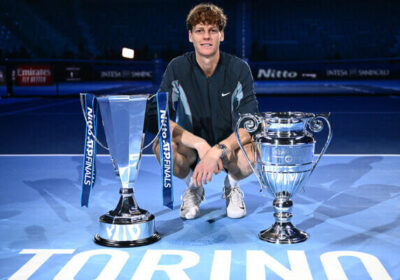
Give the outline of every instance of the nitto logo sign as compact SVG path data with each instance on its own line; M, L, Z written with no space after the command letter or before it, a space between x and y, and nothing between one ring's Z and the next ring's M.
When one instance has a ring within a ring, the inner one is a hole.
M93 266L84 266L93 258L103 257L97 264L97 279L114 279L121 277L120 279L152 279L155 273L165 273L169 279L191 279L201 274L201 279L209 279L214 280L229 279L236 276L230 271L238 271L238 260L233 258L232 250L217 250L207 253L207 256L201 256L197 253L189 250L149 250L139 253L135 252L131 256L127 250L107 249L101 249L85 251L74 254L76 249L24 249L18 254L31 255L30 259L8 279L14 280L19 279L27 279L35 274L42 266L56 258L62 266L53 272L57 275L48 275L48 279L74 279L79 274L83 276L88 268ZM240 268L245 274L247 280L262 280L277 276L281 279L291 279L304 280L321 279L313 276L305 250L287 250L283 257L290 265L283 264L273 256L264 250L247 250L241 253ZM377 257L367 253L355 251L329 251L320 255L318 259L319 266L326 275L327 279L348 279L346 273L350 269L348 265L341 266L348 260L358 263L367 279L387 280L392 279L388 272ZM137 266L128 272L124 267L130 258L137 259ZM65 263L59 261L64 255ZM120 276L122 270L125 274ZM173 260L171 263L165 260Z
M298 77L298 73L295 71L281 70L273 69L269 68L265 70L265 69L260 68L259 70L258 68L257 79L294 79Z
M49 66L20 66L19 68L18 66L16 73L17 73L17 77L18 85L24 86L47 85L51 85L53 82L52 72Z

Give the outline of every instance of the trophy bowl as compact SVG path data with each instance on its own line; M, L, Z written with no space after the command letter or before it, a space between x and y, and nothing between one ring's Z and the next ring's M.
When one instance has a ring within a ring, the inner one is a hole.
M243 114L238 120L235 133L239 145L255 175L260 185L260 192L265 187L274 198L273 204L275 223L269 228L260 232L258 236L262 240L272 243L281 244L292 244L302 242L308 239L309 235L305 232L296 228L291 222L293 203L291 199L298 191L302 189L329 145L332 135L331 123L328 119L329 114L318 114L298 112L266 112L258 114ZM252 134L255 163L250 162L240 140L238 131L242 123L247 131ZM311 132L317 133L323 130L323 120L327 123L329 131L326 142L317 160L313 161L316 142Z

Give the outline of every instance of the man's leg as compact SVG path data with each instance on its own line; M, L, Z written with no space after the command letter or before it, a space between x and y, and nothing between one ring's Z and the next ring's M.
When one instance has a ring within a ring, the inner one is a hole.
M172 143L173 165L173 172L174 176L182 179L186 178L190 171L190 167L194 164L197 159L197 155L196 151L183 145L182 143L176 142L173 138ZM153 151L159 163L160 163L160 157L159 142L160 141L156 140L153 146Z
M245 156L239 147L234 153L230 153L230 155L223 161L224 167L233 178L238 181L243 179L247 177L252 174L252 170ZM244 149L251 163L254 164L255 160L254 151L254 147L252 143L244 145Z
M246 215L246 208L243 199L243 193L240 189L239 185L239 181L249 176L253 172L241 149L240 148L233 152L235 153L230 153L227 158L223 160L224 166L228 173L226 177L224 182L223 197L226 198L226 202L227 216L231 218L240 218ZM248 157L252 164L254 163L254 148L252 142L243 147L245 150Z

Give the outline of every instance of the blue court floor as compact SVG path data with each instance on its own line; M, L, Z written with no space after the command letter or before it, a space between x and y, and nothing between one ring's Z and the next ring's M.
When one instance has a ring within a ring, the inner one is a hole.
M98 217L115 206L118 199L119 182L115 176L108 156L98 156L97 161L97 180L89 208L80 208L80 186L82 155L1 155L0 163L0 279L116 279L338 279L400 279L400 155L328 155L324 157L306 186L306 191L294 197L294 212L293 223L310 234L310 239L303 243L292 245L277 245L259 241L257 233L273 224L272 209L272 199L267 192L261 196L255 177L251 176L241 183L248 214L245 218L235 220L226 218L221 191L224 174L219 174L206 188L206 198L201 207L201 218L185 222L179 218L180 195L184 189L184 183L175 178L175 207L173 211L162 206L160 170L154 156L143 156L136 188L136 197L140 206L156 215L156 227L162 237L161 241L145 247L114 249L98 246L91 241L97 231Z

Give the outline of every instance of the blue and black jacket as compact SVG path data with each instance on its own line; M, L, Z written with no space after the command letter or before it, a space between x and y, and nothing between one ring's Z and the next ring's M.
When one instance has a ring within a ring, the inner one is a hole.
M204 139L212 146L225 139L233 133L237 121L239 117L239 113L254 113L258 112L258 104L255 96L253 78L248 64L239 58L223 52L220 53L220 59L215 71L211 77L207 77L197 63L194 52L189 52L172 60L168 65L162 80L159 91L166 91L170 93L170 109L171 119L175 119L176 122L185 129ZM154 116L154 105L152 111L150 108L150 114Z

